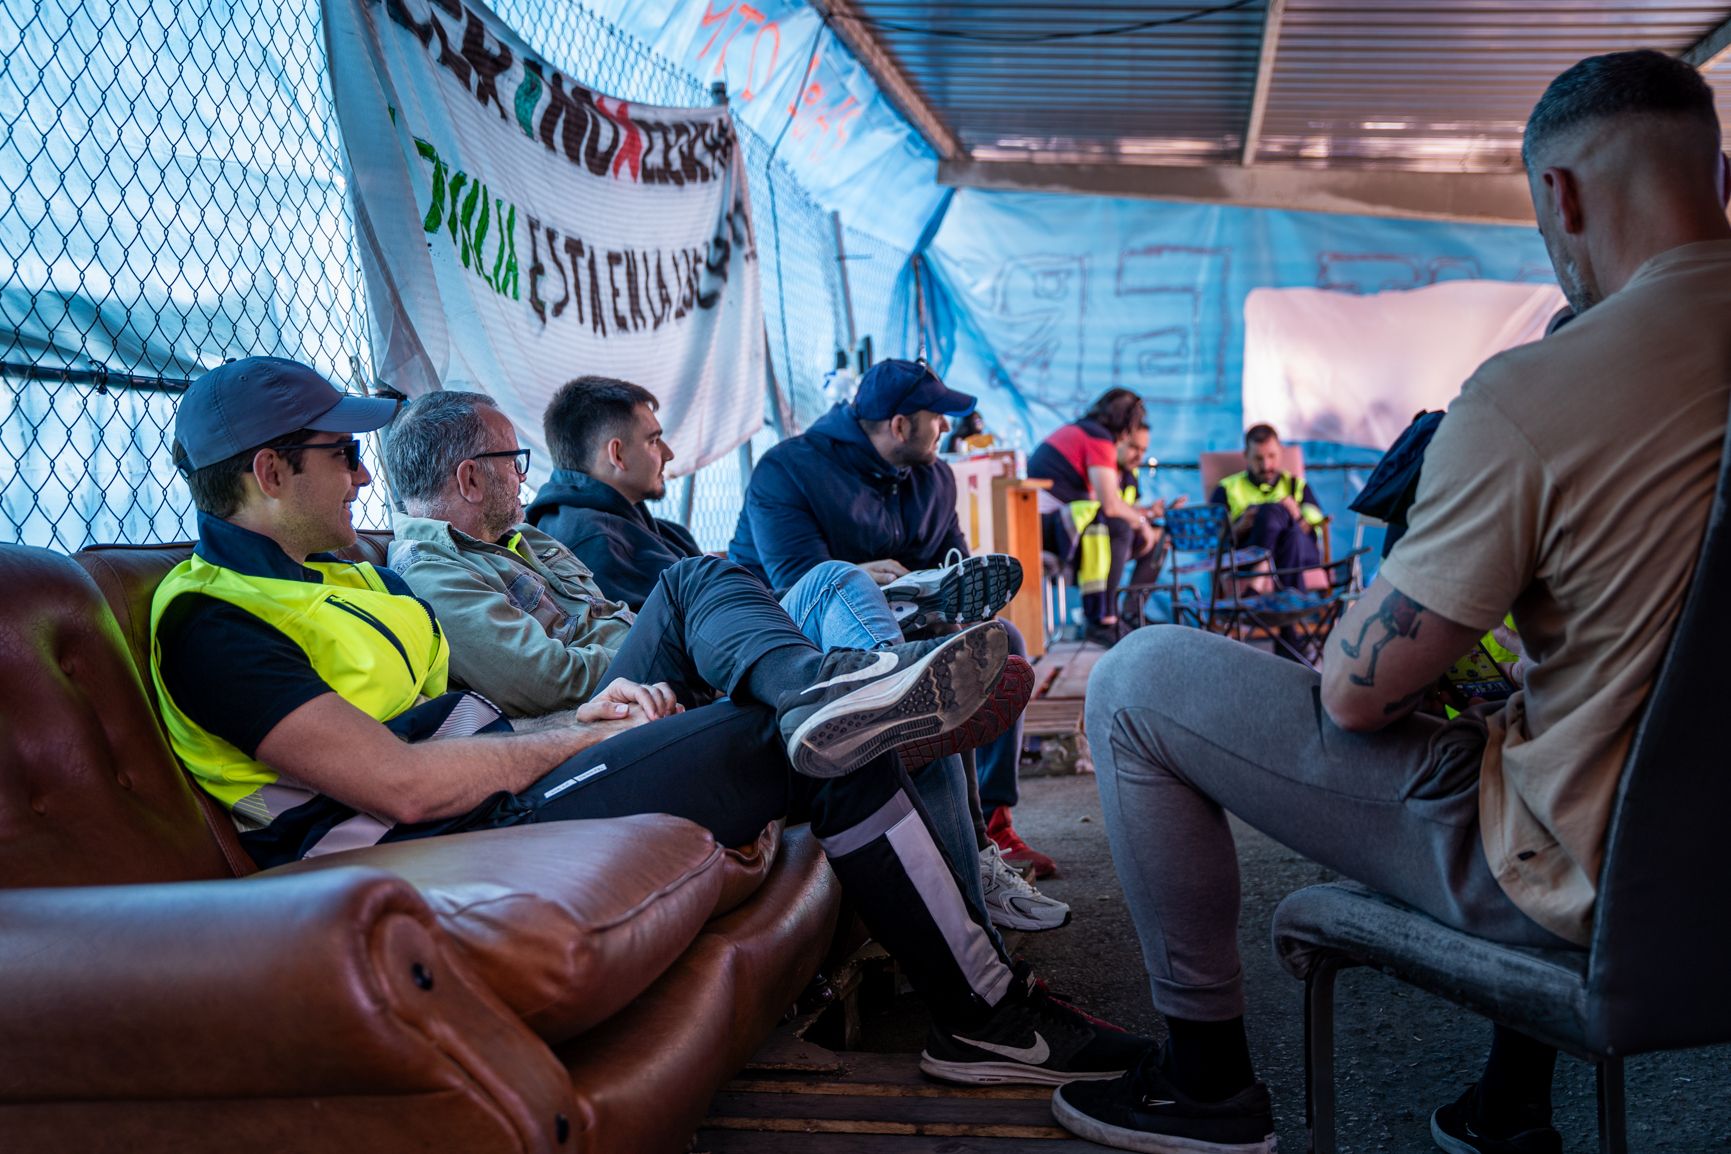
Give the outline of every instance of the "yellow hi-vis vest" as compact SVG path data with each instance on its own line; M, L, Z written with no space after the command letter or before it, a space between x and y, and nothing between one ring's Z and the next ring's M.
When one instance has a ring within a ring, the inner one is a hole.
M1109 534L1105 524L1098 516L1102 502L1090 500L1077 500L1069 503L1070 512L1080 535L1080 550L1077 561L1077 580L1080 591L1084 593L1096 593L1104 591L1110 569L1111 555ZM1134 506L1138 496L1136 484L1124 486L1122 496L1126 503Z
M196 725L175 703L162 682L157 627L166 608L180 595L199 592L235 605L285 634L305 651L316 674L349 703L381 722L446 691L450 649L429 608L416 598L389 592L374 567L367 563L309 561L305 567L322 574L323 582L251 576L212 564L195 555L172 570L156 589L151 610L151 674L174 752L207 793L256 824L268 824L273 815L246 799L278 781L278 774L229 743ZM210 676L221 677L224 671L212 668Z
M1247 471L1242 471L1224 478L1221 482L1227 501L1229 519L1235 521L1253 506L1279 502L1290 496L1300 505L1304 520L1314 527L1326 518L1315 504L1305 504L1306 481L1283 472L1273 484L1264 486L1252 481Z

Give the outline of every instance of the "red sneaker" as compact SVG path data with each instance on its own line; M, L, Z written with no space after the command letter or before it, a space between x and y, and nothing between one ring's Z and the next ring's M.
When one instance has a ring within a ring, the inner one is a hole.
M905 742L897 748L904 764L911 771L939 758L991 743L1009 729L1030 700L1035 678L1031 665L1025 658L1011 654L1008 659L993 692L968 720L949 732Z
M1017 866L1031 866L1036 879L1055 876L1057 872L1056 864L1050 857L1033 849L1026 844L1012 826L1009 807L1000 806L992 810L986 827L989 839L998 846L1005 861Z

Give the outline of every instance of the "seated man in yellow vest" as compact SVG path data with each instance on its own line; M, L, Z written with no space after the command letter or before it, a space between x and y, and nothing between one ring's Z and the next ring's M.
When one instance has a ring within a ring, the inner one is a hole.
M1259 423L1245 432L1246 470L1224 478L1211 497L1211 503L1225 506L1232 521L1235 543L1244 546L1267 549L1284 587L1302 588L1302 570L1320 565L1322 560L1316 538L1316 528L1326 519L1304 479L1283 471L1282 446L1275 428Z
M200 785L230 809L247 849L262 866L374 843L527 823L667 812L699 822L724 843L740 844L792 809L804 811L856 910L929 1002L933 1016L925 1069L948 1080L1060 1082L1117 1075L1138 1061L1146 1041L1094 1023L1014 968L988 932L985 914L966 900L903 770L899 750L963 728L997 693L1008 659L1008 639L995 621L943 639L874 651L818 651L749 573L713 558L688 559L667 572L635 624L628 610L603 602L585 627L611 628L619 643L588 701L535 732L517 732L484 697L446 691L452 646L435 611L390 571L328 554L355 541L350 509L370 477L353 434L378 429L393 415L393 404L344 395L307 366L270 357L225 363L191 384L176 414L175 456L199 510L198 550L163 579L153 600L151 673L173 750ZM470 445L459 468L471 482L486 472L499 482L462 494L513 506L522 452L504 421L495 444ZM672 685L680 682L725 692L727 700L684 710Z

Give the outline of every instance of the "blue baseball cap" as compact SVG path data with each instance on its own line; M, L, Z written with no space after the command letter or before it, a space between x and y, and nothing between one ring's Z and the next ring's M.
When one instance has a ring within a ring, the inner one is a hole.
M895 415L929 411L948 416L960 416L972 411L977 406L977 397L948 388L924 362L891 359L879 362L866 371L860 383L853 403L857 417L864 420L885 420Z
M392 420L399 404L395 400L348 395L310 367L288 359L273 357L251 357L225 363L194 380L182 397L176 415L175 434L184 455L175 463L186 472L203 468L301 429L357 434L377 430Z

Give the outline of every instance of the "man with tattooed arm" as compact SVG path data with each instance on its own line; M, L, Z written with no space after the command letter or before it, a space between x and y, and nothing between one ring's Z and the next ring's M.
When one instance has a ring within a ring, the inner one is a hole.
M1169 1019L1169 1043L1120 1080L1064 1086L1053 1098L1057 1120L1085 1138L1136 1151L1272 1152L1271 1104L1250 1063L1237 939L1240 880L1226 810L1309 857L1467 932L1511 945L1587 947L1607 828L1633 731L1678 618L1707 520L1731 404L1731 227L1724 212L1730 175L1710 88L1690 65L1657 51L1636 51L1584 59L1550 83L1527 123L1522 149L1539 229L1577 319L1552 337L1492 357L1466 383L1428 448L1408 528L1368 590L1333 631L1320 674L1212 634L1162 625L1137 631L1101 659L1091 680L1086 717L1115 864L1142 941L1155 1006ZM1549 1101L1555 1051L1498 1027L1481 1080L1430 1119L1436 1145L1455 1154L1559 1154ZM1511 611L1524 648L1524 684L1504 703L1477 706L1449 721L1414 708L1456 660Z

